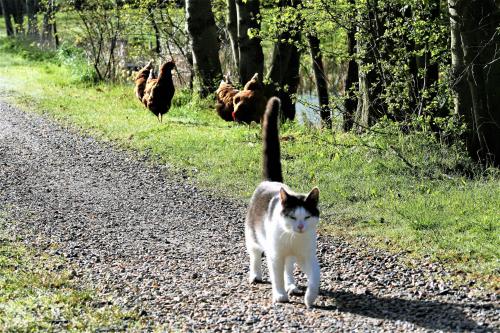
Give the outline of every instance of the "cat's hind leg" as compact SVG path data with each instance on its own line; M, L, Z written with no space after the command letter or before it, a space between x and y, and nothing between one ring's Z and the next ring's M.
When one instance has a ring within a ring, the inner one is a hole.
M297 287L295 283L294 274L294 266L296 258L291 256L290 256L285 259L285 288L289 296L290 295L291 295L299 293L299 289Z
M248 278L250 283L255 283L262 282L262 258L263 250L255 240L252 234L252 230L248 225L245 229L245 238L246 248L249 255L250 260L249 269L249 274Z
M249 276L249 283L257 283L262 282L262 257L263 251L255 244L250 244L249 245L247 241L247 250L249 254L250 259Z
M249 279L250 283L258 283L263 281L262 278L262 251L259 249L255 247L248 249L250 260Z

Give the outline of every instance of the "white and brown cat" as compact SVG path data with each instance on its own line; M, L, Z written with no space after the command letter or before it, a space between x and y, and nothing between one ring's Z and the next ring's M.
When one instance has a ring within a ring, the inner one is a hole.
M305 303L307 307L312 307L318 295L320 280L320 269L316 254L316 231L319 218L318 202L319 198L319 191L317 187L307 194L299 194L292 191L288 186L283 183L281 166L278 121L280 106L280 100L274 96L268 101L263 122L263 171L264 181L259 184L251 199L246 218L245 235L247 249L250 259L249 279L251 283L262 281L262 255L265 251L272 287L273 302L285 302L289 300L288 295L298 291L293 276L295 262L307 276L307 290L305 294Z

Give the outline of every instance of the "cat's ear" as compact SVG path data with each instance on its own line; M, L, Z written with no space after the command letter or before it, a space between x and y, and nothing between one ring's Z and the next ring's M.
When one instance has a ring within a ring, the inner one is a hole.
M306 199L306 202L308 202L314 205L315 206L317 206L319 201L319 189L316 187L311 190Z
M284 206L286 203L289 197L289 195L285 190L283 187L280 190L280 194L279 192L281 204Z

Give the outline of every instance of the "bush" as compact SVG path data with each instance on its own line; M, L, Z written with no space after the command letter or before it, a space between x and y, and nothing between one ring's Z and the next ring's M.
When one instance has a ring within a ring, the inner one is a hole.
M181 90L177 90L172 101L172 106L177 107L181 107L186 105L192 101L193 100L193 96L192 92L187 89L183 89Z
M78 83L93 84L98 83L98 77L96 71L89 65L87 61L83 50L68 43L63 43L57 52L57 57L59 61L70 69L73 77L74 82Z

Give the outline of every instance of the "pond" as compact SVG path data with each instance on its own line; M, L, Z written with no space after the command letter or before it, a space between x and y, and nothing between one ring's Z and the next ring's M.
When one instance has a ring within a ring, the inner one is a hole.
M296 119L299 124L304 125L309 125L315 127L321 127L321 118L317 110L319 109L318 96L311 94L302 94L298 96L296 106Z

